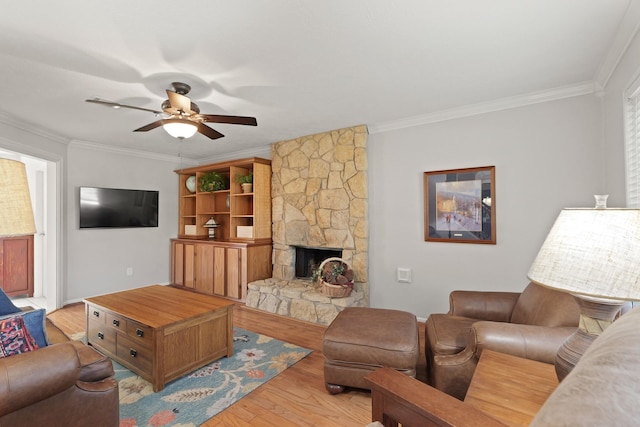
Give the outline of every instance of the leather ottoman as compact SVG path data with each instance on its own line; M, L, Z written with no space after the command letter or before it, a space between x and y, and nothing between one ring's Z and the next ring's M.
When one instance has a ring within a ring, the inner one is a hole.
M342 392L345 386L367 389L371 388L364 379L367 374L383 367L389 367L415 378L419 352L418 324L415 315L403 311L384 309L357 307L349 307L340 312L326 330L323 339L323 351L325 358L324 368L325 384L328 393L335 394Z

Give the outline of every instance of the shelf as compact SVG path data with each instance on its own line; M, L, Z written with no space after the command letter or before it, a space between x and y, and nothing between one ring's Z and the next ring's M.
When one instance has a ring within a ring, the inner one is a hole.
M175 171L179 176L180 193L179 204L179 229L180 234L184 233L185 226L195 226L195 236L208 235L208 231L203 225L212 217L221 224L216 230L216 236L222 239L228 239L252 241L259 240L271 240L272 235L271 222L271 167L269 159L253 158L235 160L187 168ZM197 179L205 173L216 171L229 179L229 189L207 192L196 188L196 193L189 193L186 187L186 180L191 176L195 175ZM239 175L246 175L253 173L253 192L243 194L241 186L234 178ZM238 227L252 227L251 237L244 235L243 231L238 232Z
M209 192L211 191L198 191L196 194L197 196L223 194L230 193L230 189L225 189L227 190L220 190Z

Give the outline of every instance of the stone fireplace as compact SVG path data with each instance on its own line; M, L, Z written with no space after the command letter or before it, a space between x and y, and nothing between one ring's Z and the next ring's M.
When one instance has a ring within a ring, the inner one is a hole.
M368 243L367 132L366 126L357 126L275 143L272 149L273 278L249 283L246 302L248 306L316 323L329 324L342 309L349 306L368 306L369 296L368 275ZM355 274L355 286L351 296L344 298L329 298L314 288L309 278L296 278L296 249L300 247L340 252L342 258L352 266Z

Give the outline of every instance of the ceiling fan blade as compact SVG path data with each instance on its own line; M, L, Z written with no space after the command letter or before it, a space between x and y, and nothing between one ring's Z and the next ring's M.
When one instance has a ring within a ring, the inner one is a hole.
M211 139L217 139L225 136L221 133L201 123L198 123L197 126L198 128L198 132L206 136Z
M192 115L193 113L191 109L191 100L187 97L178 93L168 90L166 90L169 100L171 107L187 115Z
M149 124L134 130L134 132L145 132L159 127L163 125L166 120L159 120L157 121Z
M92 99L86 99L85 101L90 103L94 103L106 106L117 109L120 108L125 108L138 110L142 111L151 112L155 114L162 114L161 111L149 109L141 107L133 106L105 100L98 98Z
M256 118L252 117L239 116L219 115L202 114L200 115L206 122L223 123L245 125L257 126L257 122Z

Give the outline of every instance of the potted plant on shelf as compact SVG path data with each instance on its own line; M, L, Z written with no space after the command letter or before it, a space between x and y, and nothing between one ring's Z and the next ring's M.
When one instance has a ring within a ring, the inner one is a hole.
M251 170L249 173L245 175L239 174L236 175L235 180L237 183L241 184L242 189L243 193L251 193L253 190L252 186L253 180L253 173Z
M332 298L338 298L350 296L354 286L354 272L348 262L341 258L335 257L331 257L324 260L317 269L313 273L312 280L319 285L323 294Z
M202 174L199 178L199 190L203 192L210 192L228 189L228 182L226 176L218 172L213 171Z

